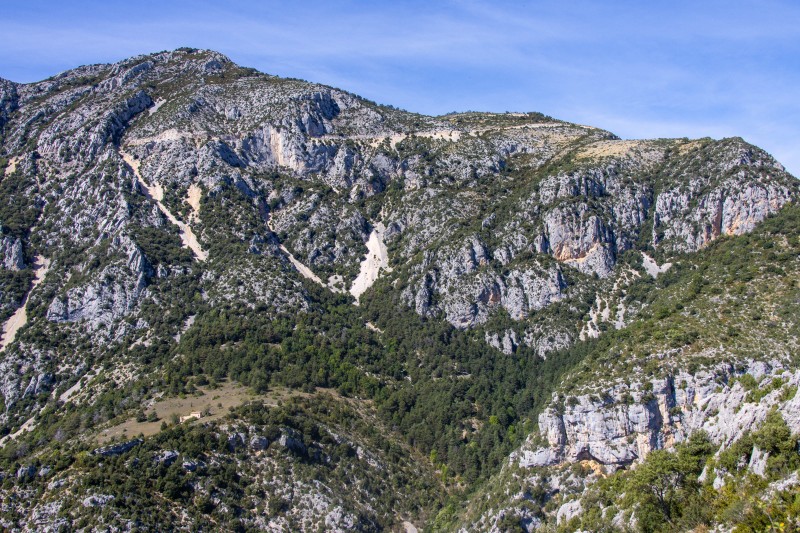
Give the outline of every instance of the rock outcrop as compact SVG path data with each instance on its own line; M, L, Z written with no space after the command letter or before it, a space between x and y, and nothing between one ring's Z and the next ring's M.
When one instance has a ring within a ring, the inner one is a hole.
M680 372L662 379L635 383L630 386L622 384L606 387L604 397L591 394L569 397L562 405L549 407L538 417L539 431L515 456L522 467L554 465L563 462L594 461L609 471L628 466L646 457L652 450L666 448L684 440L693 432L702 429L708 433L713 442L724 445L739 439L744 433L756 429L776 402L793 432L800 432L800 420L793 415L800 410L800 396L782 400L787 388L796 387L800 380L800 373L786 368L781 362L766 364L760 361L738 371L730 364L719 365L715 368L694 373ZM748 375L766 383L779 378L784 385L769 393L768 397L756 403L747 401L748 392L737 378Z
M624 141L609 132L536 114L457 113L433 118L382 106L341 90L304 81L283 79L243 68L214 51L183 49L70 70L38 83L18 84L0 79L0 152L5 166L0 181L0 312L7 316L22 308L28 316L0 355L1 424L10 442L36 425L37 414L79 404L88 410L76 424L92 428L122 414L143 395L194 386L193 377L175 369L184 358L215 364L204 377L235 376L263 389L277 380L299 386L340 387L363 401L364 390L416 388L420 372L433 374L431 383L456 383L452 390L471 390L454 409L476 419L451 426L460 446L487 424L478 417L497 417L518 405L541 405L541 399L503 399L486 405L472 387L474 370L440 377L421 353L419 367L405 359L384 367L365 357L372 348L394 354L400 344L384 325L361 331L375 316L358 316L356 328L335 322L356 313L415 313L463 340L482 357L560 376L555 353L628 325L641 314L682 312L685 293L651 311L652 295L686 271L680 265L722 237L746 234L799 198L800 183L767 153L741 139ZM716 357L714 365L673 365L663 374L596 380L597 388L556 395L538 418L539 429L509 461L510 467L533 471L578 462L596 468L595 476L634 465L653 450L670 447L701 427L724 446L764 419L769 402L800 421L800 404L785 391L800 384L800 375L774 350L768 361L751 360L745 369ZM283 427L265 437L232 427L219 448L263 465L336 462L325 446L294 428ZM342 505L327 488L308 483L299 505L328 529L375 526L362 520L373 508ZM312 371L295 361L291 342L294 332L319 338L326 361ZM188 457L178 450L152 455L162 465L183 473L218 469L217 463ZM741 376L784 381L762 401L750 403ZM268 502L273 518L259 515L250 526L292 529L279 498ZM374 457L339 440L339 454L381 468ZM85 508L111 508L117 501L102 494L81 494ZM781 313L767 308L747 318L786 328ZM509 508L493 509L482 524L491 529L511 516ZM565 502L557 514L562 523L582 512L580 503ZM784 273L795 257L780 256L783 263L744 274ZM47 277L31 287L40 255L51 261ZM543 523L542 515L525 508L522 522L532 529ZM210 493L205 506L230 515L224 499ZM131 441L94 455L120 455L139 445ZM679 348L692 340L668 330L662 337ZM758 474L769 459L753 455L751 470ZM491 438L511 439L521 424ZM257 332L238 327L257 317ZM586 480L563 480L579 491ZM744 318L715 317L726 326ZM296 477L274 470L281 483ZM293 499L284 485L272 492ZM23 470L20 482L36 479ZM348 348L326 345L333 338ZM408 398L428 397L413 389ZM653 349L666 360L672 352Z

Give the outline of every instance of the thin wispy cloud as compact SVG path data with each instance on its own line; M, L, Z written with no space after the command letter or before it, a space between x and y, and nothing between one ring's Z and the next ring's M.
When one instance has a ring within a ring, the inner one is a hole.
M377 101L428 114L439 114L456 110L539 111L568 120L605 127L623 137L714 136L739 135L769 150L793 172L800 174L800 101L797 88L800 84L800 3L788 0L755 0L693 2L681 0L661 5L631 0L600 2L451 0L439 2L410 1L387 3L347 0L294 3L235 0L224 3L196 0L122 2L90 0L66 4L48 0L35 0L4 6L4 30L0 35L0 76L20 81L34 81L80 64L113 61L133 55L183 46L217 49L235 61L273 74L303 78L344 88Z

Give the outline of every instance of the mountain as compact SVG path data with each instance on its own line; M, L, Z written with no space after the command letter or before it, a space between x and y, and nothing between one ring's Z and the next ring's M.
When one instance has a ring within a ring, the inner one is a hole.
M104 65L83 66L31 85L0 80L0 319L4 324L0 348L1 526L8 529L394 530L635 529L654 531L747 524L756 531L768 519L797 524L797 446L800 421L798 354L799 184L771 155L739 138L622 140L607 131L532 113L458 113L433 118L383 106L338 89L244 69L212 50L178 49Z

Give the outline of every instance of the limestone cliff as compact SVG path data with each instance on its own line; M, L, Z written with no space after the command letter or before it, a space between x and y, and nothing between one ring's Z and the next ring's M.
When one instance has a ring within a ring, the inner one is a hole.
M800 379L788 354L797 347L787 315L794 304L767 289L795 275L794 238L777 227L754 246L719 259L719 246L756 233L798 199L800 184L770 155L740 138L623 140L600 128L569 123L537 113L460 113L429 117L381 105L332 87L269 75L239 66L215 51L182 49L73 69L33 84L0 80L0 315L14 335L0 355L0 423L7 442L16 442L48 420L69 420L70 431L107 424L158 394L188 394L202 380L235 376L264 391L276 374L289 388L340 387L342 396L388 403L380 408L392 427L420 432L422 416L461 416L441 435L409 436L435 470L436 448L466 472L473 463L490 470L517 447L506 468L536 471L588 460L600 474L634 465L652 450L671 446L701 427L723 446L760 422L771 402L793 417L799 406L788 392ZM335 509L329 490L317 489L320 521L341 528L374 523L353 514L355 508L374 518L367 488L355 506ZM388 310L435 338L416 340L417 331L393 332L370 322ZM752 248L752 264L708 282L709 263L729 264ZM741 380L744 375L780 386L751 403ZM500 443L488 461L470 455L479 443ZM535 411L538 428L521 447L519 431ZM551 401L517 397L526 385L550 397ZM459 399L451 405L429 392L446 388ZM85 509L109 504L98 495L86 495ZM627 353L601 344L611 338L628 345ZM475 386L485 369L496 381ZM70 419L75 404L92 412ZM672 326L660 331L651 322L663 319ZM17 480L33 478L27 463ZM542 518L523 514L529 526ZM414 403L435 397L435 406ZM570 372L561 376L560 357Z

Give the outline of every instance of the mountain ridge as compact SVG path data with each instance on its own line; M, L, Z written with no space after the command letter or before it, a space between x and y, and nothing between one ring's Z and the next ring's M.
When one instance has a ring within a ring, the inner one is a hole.
M24 304L29 319L0 355L3 435L4 494L27 501L26 490L45 490L57 511L83 521L96 506L111 509L106 525L153 527L115 485L101 498L78 504L62 499L69 490L92 496L73 482L75 472L102 472L100 461L77 460L92 449L92 434L148 411L159 398L194 394L208 383L238 382L253 389L256 403L277 386L312 394L315 388L333 389L359 403L349 416L355 420L380 420L392 437L380 468L369 462L383 445L359 428L364 453L346 451L337 411L341 398L328 399L330 413L293 398L293 415L265 402L266 419L242 404L224 421L192 422L208 446L188 447L183 424L166 423L162 434L142 441L149 454L166 438L189 463L238 464L263 495L245 495L244 486L222 495L177 462L146 474L178 483L166 493L205 527L220 520L235 527L378 529L399 526L392 507L405 506L402 519L457 528L459 518L448 518L448 500L465 500L515 468L549 468L584 459L572 436L552 430L551 448L541 447L535 428L558 426L565 378L593 380L607 389L573 397L590 417L603 417L607 405L590 399L615 387L592 361L602 343L638 332L654 315L679 316L664 301L727 242L740 242L774 218L790 222L799 182L766 152L738 138L623 140L601 129L564 122L536 113L461 113L430 117L383 106L332 87L257 73L213 51L182 49L74 69L33 84L0 83L1 193L0 306L3 322ZM335 464L373 484L375 467L413 487L407 464L415 456L429 501L425 504L411 491L400 500L373 505L374 486L348 501L303 485L320 505L295 505L254 467L267 455L272 466L340 474ZM600 449L625 449L627 439L652 439L634 459L591 458L609 473L690 438L667 423L670 408L637 413L645 425L627 424L620 434L593 433ZM697 344L701 328L687 316L661 336L651 348L681 373L682 354ZM534 516L510 507L474 517L488 530L513 515L532 527L556 518L551 510ZM766 363L789 371L745 342L751 362L723 379L726 388ZM792 233L784 230L762 236L777 261L791 261ZM240 455L227 439L238 432L277 443ZM4 527L33 528L32 514L19 507L4 510ZM773 282L760 271L743 270L760 294ZM51 261L43 281L32 287L35 256ZM725 333L718 355L725 360L742 341ZM680 300L683 307L707 314L705 297ZM48 467L47 488L27 470ZM124 453L108 467L123 480ZM725 295L725 272L707 283ZM626 352L631 363L644 356L636 345ZM766 317L792 308L781 299ZM319 422L317 430L301 425L305 415ZM778 346L794 346L792 328ZM261 509L253 519L240 501ZM208 482L224 474L216 470L203 474ZM778 267L794 276L794 262ZM632 363L625 371L644 380Z

